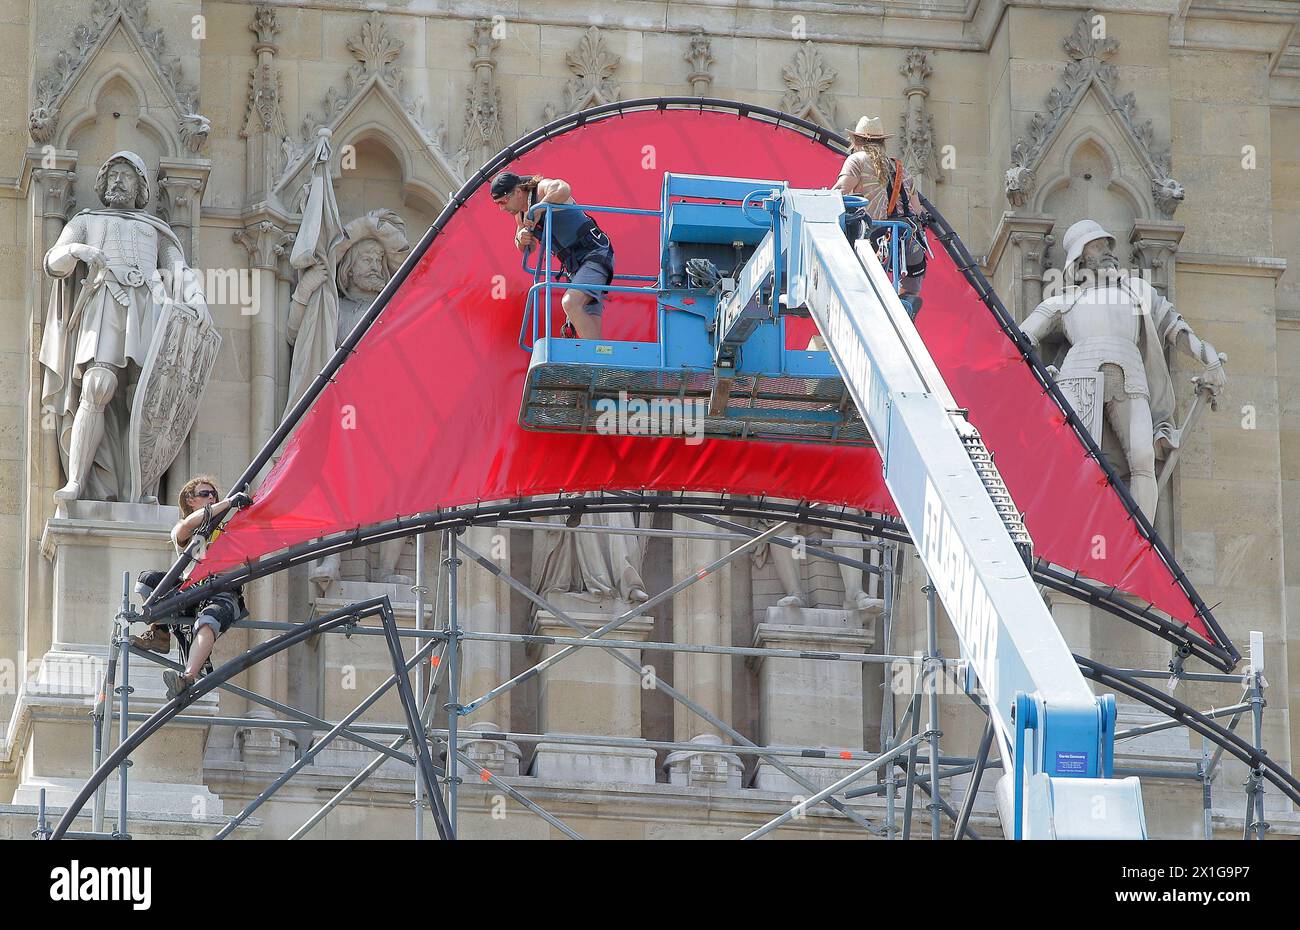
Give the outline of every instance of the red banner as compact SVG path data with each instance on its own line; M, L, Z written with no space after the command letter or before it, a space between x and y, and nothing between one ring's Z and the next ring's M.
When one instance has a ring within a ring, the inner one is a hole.
M493 204L485 185L454 213L301 422L249 508L234 517L194 574L196 579L297 543L402 516L483 501L570 491L625 489L721 491L841 504L894 515L875 451L824 446L711 440L693 446L680 439L540 434L517 426L528 354L517 346L526 292L532 282L513 244L514 221ZM969 409L1025 519L1039 557L1145 599L1213 643L1187 595L1065 420L1065 415L950 258L936 243L917 326L958 403ZM828 187L835 181L843 157L797 131L733 114L679 109L622 113L563 132L519 158L511 170L567 179L581 204L658 209L665 171L785 180L798 187ZM599 214L597 219L613 241L619 273L658 272L658 218ZM607 301L605 338L654 339L654 298L622 294Z

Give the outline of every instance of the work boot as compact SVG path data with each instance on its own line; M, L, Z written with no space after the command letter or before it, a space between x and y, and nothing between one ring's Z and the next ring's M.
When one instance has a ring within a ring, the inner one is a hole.
M167 696L169 700L175 699L195 683L185 675L172 670L164 670L162 677L166 687Z
M164 625L151 625L144 636L130 636L130 644L135 648L148 651L153 651L165 654L171 651L171 637L170 630Z

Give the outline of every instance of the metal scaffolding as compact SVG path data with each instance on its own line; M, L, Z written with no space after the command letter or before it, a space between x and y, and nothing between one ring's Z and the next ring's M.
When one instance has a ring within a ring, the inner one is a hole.
M371 598L298 624L249 619L241 625L277 634L218 667L181 696L150 714L132 710L130 675L133 658L177 669L171 659L129 645L130 625L145 618L131 603L128 579L124 579L122 608L115 618L110 658L92 715L93 774L53 828L49 824L43 791L34 836L49 838L129 838L129 756L168 722L299 731L315 737L308 748L216 832L217 839L231 834L340 736L376 754L290 836L305 836L391 758L411 767L416 838L423 838L425 811L430 811L440 839L456 838L463 772L469 772L570 838L582 836L527 794L531 776L505 777L478 764L465 749L468 743L560 744L724 753L766 763L809 793L787 805L762 795L769 814L737 838L756 839L824 805L876 837L912 839L918 791L927 797L930 839L981 837L972 822L983 777L1005 761L991 758L992 724L986 722L975 757L944 756L939 701L942 680L963 682L966 664L940 654L935 593L926 583L925 651L919 658L921 681L897 716L894 667L919 660L892 652L907 544L879 533L865 540L791 538L791 524L827 520L829 513L804 504L797 512L767 511L776 524L760 530L736 521L734 515L684 514L700 529L549 524L517 519L466 520L441 531L441 557L430 603L422 530L407 530L416 537L415 624L401 628L388 596ZM883 669L879 753L857 747L763 746L675 686L657 679L653 686L721 734L718 744L607 735L465 731L458 721L524 683L590 647L602 650L640 677L642 668L625 649L875 665ZM710 643L614 639L619 629L763 544L799 548L868 573L884 602L877 628L877 654L854 654ZM705 565L692 566L661 590L592 631L552 601L458 537L471 524L518 532L581 532L712 540L733 544L731 550ZM1116 769L1116 775L1143 774L1201 782L1205 837L1212 835L1212 782L1226 753L1247 765L1245 838L1265 838L1264 784L1300 804L1300 782L1270 758L1262 746L1266 680L1256 668L1237 674L1186 671L1180 657L1171 666L1173 676L1189 681L1241 683L1245 693L1234 705L1199 713L1143 679L1170 679L1171 670L1116 669L1076 656L1086 678L1166 715L1166 721L1118 732L1116 740L1132 739L1172 727L1186 727L1208 741L1199 761L1153 771ZM393 673L343 717L331 721L235 684L233 677L314 635L383 636L393 664ZM472 562L533 605L574 630L573 636L488 632L465 628L457 603L458 577ZM559 647L555 652L481 694L465 694L460 669L465 641ZM279 717L185 715L193 700L219 689L271 710ZM793 766L800 759L850 760L859 767L823 787ZM394 723L360 723L359 718L395 687L405 719ZM105 829L107 779L118 772L116 826ZM649 514L666 512L662 499L622 507ZM72 829L86 803L93 805L90 830ZM591 499L570 500L571 516L593 511ZM1234 731L1247 714L1253 723L1249 742ZM962 690L987 715L979 690ZM117 746L109 745L115 715L118 729ZM954 779L965 779L964 791L953 791ZM874 773L875 785L859 786Z

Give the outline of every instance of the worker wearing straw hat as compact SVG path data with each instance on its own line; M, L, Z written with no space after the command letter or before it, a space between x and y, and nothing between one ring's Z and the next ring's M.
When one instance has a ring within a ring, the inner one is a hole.
M889 241L888 227L875 230L863 229L868 221L907 220L913 228L905 249L905 274L900 289L900 298L914 320L922 304L920 290L926 267L927 252L922 214L913 179L908 175L900 160L886 155L883 143L893 135L885 132L880 118L863 116L853 129L848 130L853 149L846 159L834 186L843 194L865 197L866 208L849 213L848 230L851 239L862 238L864 231L879 253Z

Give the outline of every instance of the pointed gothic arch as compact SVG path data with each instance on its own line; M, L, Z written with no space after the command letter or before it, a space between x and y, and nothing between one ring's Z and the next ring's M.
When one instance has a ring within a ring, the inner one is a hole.
M1104 183L1106 191L1122 203L1128 215L1127 226L1139 218L1150 218L1155 212L1155 205L1150 190L1136 185L1130 180L1131 175L1125 168L1121 153L1113 141L1092 126L1081 127L1067 142L1063 132L1056 142L1052 151L1045 153L1044 162L1053 168L1042 180L1032 200L1032 213L1056 215L1051 204L1077 174L1076 168L1091 147L1098 154L1106 172Z
M29 116L32 141L67 149L69 141L95 114L95 103L114 76L124 79L133 89L152 129L166 142L162 156L174 159L197 156L206 142L209 121L197 113L198 91L183 81L180 59L168 57L162 30L147 29L147 8L142 3L131 6L108 4L105 12L97 9L91 23L82 23L75 32L73 49L61 51L52 66L36 81L36 105Z

